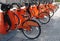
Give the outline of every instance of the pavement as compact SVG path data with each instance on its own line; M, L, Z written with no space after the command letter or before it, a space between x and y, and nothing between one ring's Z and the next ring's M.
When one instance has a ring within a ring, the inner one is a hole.
M34 40L30 40L25 37L21 31L15 31L17 30L9 32L7 35L0 35L0 41L60 41L60 7L55 13L53 17L51 19L49 23L44 25L41 25L41 31L42 29L41 34L42 35L38 36L40 37Z

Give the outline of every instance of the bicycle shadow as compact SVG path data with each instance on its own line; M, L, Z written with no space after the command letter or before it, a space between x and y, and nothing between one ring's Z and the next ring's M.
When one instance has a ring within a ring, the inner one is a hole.
M19 37L15 37L7 41L37 41L37 39L33 40L28 39Z
M28 39L25 39L21 41L37 41L37 39L33 40Z

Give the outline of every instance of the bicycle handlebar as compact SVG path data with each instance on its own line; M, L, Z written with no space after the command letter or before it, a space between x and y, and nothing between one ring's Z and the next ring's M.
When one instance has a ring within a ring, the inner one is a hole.
M0 2L0 4L5 4L1 2Z
M20 8L20 6L16 3L12 3L12 4L8 4L11 5L13 8L13 5L19 6L17 7ZM0 2L1 6L2 5L7 3L4 3Z
M19 9L21 7L16 3L12 3L11 5L13 6L14 5L18 6Z

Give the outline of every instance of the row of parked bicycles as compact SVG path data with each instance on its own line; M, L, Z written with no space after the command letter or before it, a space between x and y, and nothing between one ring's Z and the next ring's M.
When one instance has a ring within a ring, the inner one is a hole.
M52 16L54 15L54 12L57 10L58 7L57 5L51 3L48 3L48 4L40 4L40 3L37 5L35 3L26 3L24 5L21 6L21 5L19 5L18 3L7 4L0 2L1 5L1 9L0 9L0 32L1 34L7 34L9 32L13 30L17 29L17 30L21 30L25 36L27 37L28 39L35 39L38 38L41 33L41 26L40 23L42 24L47 24L50 20ZM39 23L39 22L41 22ZM38 21L37 21L38 20Z

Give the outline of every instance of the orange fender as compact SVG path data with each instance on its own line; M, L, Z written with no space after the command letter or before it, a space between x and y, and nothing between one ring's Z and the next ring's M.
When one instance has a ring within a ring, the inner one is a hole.
M4 23L4 16L2 12L0 12L0 34L6 34L7 33L6 30Z
M39 12L36 5L34 5L34 6L29 8L30 14L31 12L31 17L37 17L39 13Z
M16 25L15 17L14 13L12 11L8 11L7 13L10 19L12 25L11 26L11 30L14 30L16 27L15 23Z

